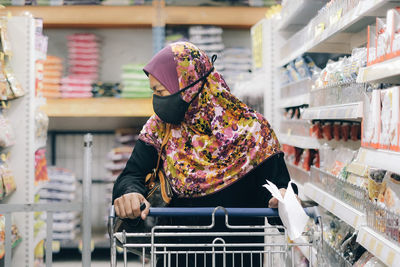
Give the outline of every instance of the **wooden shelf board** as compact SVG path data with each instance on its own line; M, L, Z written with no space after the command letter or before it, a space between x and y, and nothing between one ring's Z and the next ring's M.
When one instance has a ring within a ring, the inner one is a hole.
M90 98L86 99L48 99L46 105L42 107L49 117L150 117L153 113L151 98L139 99L131 99L109 98Z
M165 7L166 15L166 24L173 25L180 25L184 24L189 25L194 25L198 24L207 25L215 25L224 27L245 28L249 28L265 17L268 8L252 7L186 7L169 6Z
M155 13L155 9L151 6L12 6L5 9L12 12L13 15L19 15L27 11L33 14L34 17L43 18L44 27L51 28L69 27L73 28L77 27L81 28L86 27L151 27Z
M34 17L43 18L44 27L49 28L83 28L88 27L92 28L109 27L151 27L156 19L156 8L152 6L10 6L5 9L9 11L14 15L19 15L27 11L33 14ZM163 9L166 24L173 25L194 25L198 24L209 25L215 25L224 27L239 28L249 28L263 18L268 8L256 7L196 7L168 6Z

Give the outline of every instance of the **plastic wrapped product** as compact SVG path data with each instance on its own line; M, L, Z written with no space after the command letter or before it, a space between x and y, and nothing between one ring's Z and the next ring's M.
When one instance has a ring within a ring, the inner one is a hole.
M350 136L350 124L352 124L348 122L344 122L341 126L340 130L340 134L343 141L347 142Z
M385 179L386 185L386 189L384 193L384 202L386 206L387 207L391 210L392 210L398 214L400 214L400 175L394 173L388 172L387 172L384 181Z
M300 79L304 79L308 77L311 77L312 75L308 65L304 57L301 56L296 59L294 64Z
M329 141L332 140L333 136L332 135L332 123L328 122L325 122L322 127L322 131L324 138L325 139Z
M10 123L8 119L6 119L0 112L0 148L3 147L7 147L11 146L15 144L15 135Z
M385 56L388 52L390 48L390 36L388 32L386 27L386 23L385 19L377 18L376 21L376 34L377 42L376 40L377 46L377 59L379 60L383 60Z
M350 134L350 136L352 141L356 141L360 140L361 134L361 124L357 122L356 122L351 125Z
M383 197L383 194L386 188L386 183L384 180L384 178L386 174L386 170L371 168L369 173L368 184L368 190L369 198L372 200L378 199L381 194Z
M341 138L341 123L339 122L334 122L333 127L333 136L336 141L339 141Z

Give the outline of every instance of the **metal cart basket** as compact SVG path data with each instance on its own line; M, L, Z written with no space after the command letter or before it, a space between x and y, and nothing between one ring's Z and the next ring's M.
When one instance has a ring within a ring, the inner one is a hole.
M240 217L244 218L255 217L278 217L278 209L262 208L225 208L221 207L211 208L150 208L149 217L193 217L208 216L211 224L198 226L188 225L155 225L149 232L141 233L113 232L113 225L115 218L114 206L112 207L109 218L109 228L111 247L111 267L116 267L116 261L117 245L123 249L124 266L128 266L128 252L130 251L140 255L142 266L205 267L214 267L237 266L244 267L267 266L295 266L294 259L294 249L300 249L310 262L309 266L320 266L321 259L319 259L322 249L322 222L317 207L305 208L306 213L315 221L314 227L295 242L289 240L285 228L281 226L251 225L233 225L229 223L231 217ZM216 224L216 219L224 219L224 231L213 231ZM241 238L254 241L246 242L240 242Z

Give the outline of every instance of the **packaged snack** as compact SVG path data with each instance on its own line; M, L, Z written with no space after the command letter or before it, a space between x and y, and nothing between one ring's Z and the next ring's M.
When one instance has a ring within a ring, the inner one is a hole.
M343 141L348 141L350 134L350 123L348 122L344 122L341 126L340 130L340 134Z
M368 190L369 198L372 200L378 199L385 191L386 187L386 183L384 180L384 178L386 174L386 170L371 168L369 172L368 186Z
M0 166L0 175L3 183L4 189L4 197L6 197L16 190L16 186L15 182L14 177L11 171L7 166L8 165L4 164Z
M295 60L295 64L294 64L300 79L304 79L308 77L311 77L312 75L308 65L304 57L300 56Z
M11 46L9 41L7 25L7 20L6 18L2 18L1 20L0 18L0 31L1 45L1 49L4 54L8 56L11 56L12 54Z
M301 77L297 71L295 66L294 62L292 62L286 67L287 69L289 74L292 81L295 82L300 80L301 78Z
M315 122L310 128L310 136L314 137L312 138L323 139L322 129L321 126L321 122Z
M333 136L336 141L339 141L341 138L341 123L339 122L334 122L333 127Z
M295 156L294 165L297 165L295 166L299 165L300 161L301 161L301 157L303 152L303 150L304 149L300 148L295 147Z
M387 172L385 177L386 187L384 194L384 202L386 206L387 207L398 214L400 214L400 175L394 173L388 172Z
M5 216L0 214L0 258L1 260L4 256L5 252L5 243L4 245L5 239ZM13 222L11 229L11 240L12 242L11 247L14 248L22 241L22 237L20 236L19 231L16 225Z
M350 134L351 140L354 141L360 140L361 136L361 124L357 122L355 122L351 125Z
M11 89L14 96L16 98L23 96L25 93L21 85L15 77L13 73L9 70L5 70L6 77Z
M363 137L362 141L364 146L378 147L379 142L380 132L381 122L380 124L381 111L380 90L372 90L372 93L368 94L365 94L364 106L363 123L363 131L362 135Z
M332 140L333 136L332 135L332 123L330 122L325 122L322 126L322 131L324 139L328 140L328 141Z
M11 146L15 144L15 135L13 130L11 124L8 119L6 119L0 112L0 148L3 147L7 147Z
M380 61L384 60L385 55L389 52L390 48L390 36L386 28L386 20L382 18L376 18L376 33L377 53L377 59Z

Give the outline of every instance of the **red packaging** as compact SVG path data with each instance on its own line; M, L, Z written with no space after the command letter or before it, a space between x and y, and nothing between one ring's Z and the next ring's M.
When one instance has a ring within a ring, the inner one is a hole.
M307 171L311 171L310 170L312 159L312 153L310 149L306 149L303 153L303 161L302 168Z
M361 139L361 127L360 123L353 123L351 126L350 132L351 140L356 141Z
M332 138L332 127L331 123L325 123L322 127L322 131L324 139L328 140L328 141L332 140L333 136Z
M298 166L300 162L301 156L303 152L303 150L304 149L295 147L295 156L294 165Z
M333 136L336 141L339 141L341 138L341 124L339 122L335 122L333 125Z
M318 139L323 139L322 128L321 129L321 124L322 123L318 122L314 124L310 127L310 136L311 136Z
M350 123L346 122L341 126L341 137L345 142L348 141L350 134Z

